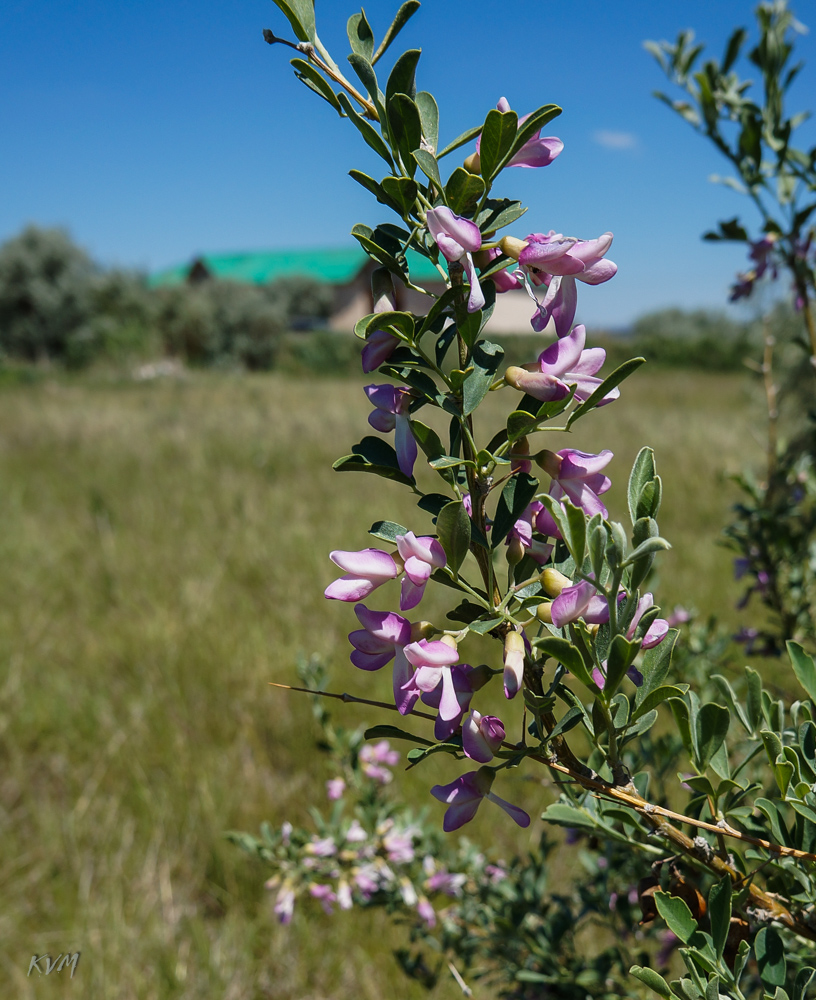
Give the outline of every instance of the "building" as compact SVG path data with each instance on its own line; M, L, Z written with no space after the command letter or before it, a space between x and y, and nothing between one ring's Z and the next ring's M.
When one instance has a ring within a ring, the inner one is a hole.
M360 247L353 247L278 250L233 254L209 254L198 256L188 263L163 270L152 275L150 283L154 288L186 282L195 283L215 279L262 284L289 277L307 277L330 284L334 294L334 307L329 322L330 329L349 331L359 319L372 311L370 276L375 264ZM490 327L498 333L530 333L531 303L525 291L512 291L498 296ZM408 262L411 278L438 296L445 286L441 275L427 258L409 250ZM419 314L427 312L431 299L395 280L397 308Z

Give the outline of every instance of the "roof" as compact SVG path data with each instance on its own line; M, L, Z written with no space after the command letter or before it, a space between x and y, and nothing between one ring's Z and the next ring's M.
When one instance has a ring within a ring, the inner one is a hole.
M202 261L211 273L220 279L261 284L285 277L306 276L335 285L350 283L359 273L370 258L360 247L353 247L287 249L230 254L205 254L193 259ZM412 278L421 281L439 281L441 277L431 261L409 249L407 257ZM185 281L194 262L194 261L164 269L150 276L150 285L154 287L179 284Z

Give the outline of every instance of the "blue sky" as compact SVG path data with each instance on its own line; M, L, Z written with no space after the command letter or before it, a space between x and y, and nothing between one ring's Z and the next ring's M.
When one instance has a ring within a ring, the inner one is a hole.
M293 77L285 48L263 43L264 26L285 34L289 26L270 0L142 0L135 4L112 0L6 0L0 14L0 128L6 150L1 166L0 241L14 235L26 223L63 226L100 262L150 270L187 260L195 254L292 246L343 245L354 223L387 221L388 213L346 175L352 166L375 173L379 163L351 127ZM680 28L692 27L718 56L735 25L753 23L752 4L727 0L565 3L426 0L393 48L422 47L418 86L434 93L440 105L443 142L478 123L503 94L520 113L552 101L565 111L547 130L565 141L564 153L545 170L506 171L500 191L531 205L516 234L552 229L587 239L611 229L619 273L609 284L583 290L578 313L588 323L615 328L659 306L721 306L743 257L742 248L703 243L699 236L719 219L752 212L738 195L706 179L727 166L690 128L650 95L665 84L657 66L641 46L644 39L674 38ZM356 8L318 0L318 32L340 63L346 57L345 19ZM806 108L816 90L813 32L796 42L807 65L794 90L793 107ZM373 0L364 6L377 36L382 34L399 2ZM812 7L801 3L793 7L807 23Z

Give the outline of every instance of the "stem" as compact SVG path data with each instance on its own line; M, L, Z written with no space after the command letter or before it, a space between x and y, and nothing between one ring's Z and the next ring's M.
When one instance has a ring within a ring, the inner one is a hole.
M768 414L767 471L767 481L769 485L776 467L777 449L778 414L777 399L777 388L774 382L772 366L775 339L770 331L769 320L767 314L763 318L763 332L764 346L762 371Z

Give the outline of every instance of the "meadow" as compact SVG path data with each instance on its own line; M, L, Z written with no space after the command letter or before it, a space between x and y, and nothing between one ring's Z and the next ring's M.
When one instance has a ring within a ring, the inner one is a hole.
M327 766L317 751L308 699L268 688L268 681L294 682L297 656L318 653L331 665L335 689L382 697L389 680L358 673L348 662L347 632L357 625L350 608L324 601L322 591L335 574L326 554L332 548L364 548L370 523L385 516L427 533L433 526L399 487L361 475L333 473L330 465L367 431L362 378L202 373L140 383L91 373L0 386L0 842L0 979L2 995L28 1000L60 988L26 975L32 954L82 951L71 991L95 999L415 998L426 993L401 975L389 952L402 941L377 912L329 917L304 904L288 929L275 923L263 870L224 839L224 831L307 821L307 804L322 801ZM726 474L762 460L762 433L755 391L744 375L644 369L625 385L622 400L579 423L568 444L589 449L612 448L610 511L623 521L625 479L641 445L654 446L665 489L661 529L674 546L661 562L656 598L665 609L683 602L737 625L730 554L716 543L736 492L723 484ZM397 777L404 794L427 800L428 778ZM487 845L495 838L487 815L467 831ZM534 846L541 830L537 822L514 842L518 851ZM348 725L373 719L362 707L340 711ZM445 1000L462 994L448 981L433 994ZM490 397L490 413L508 410L507 395ZM422 615L432 618L436 605L431 594ZM539 804L528 789L527 809L535 814Z

